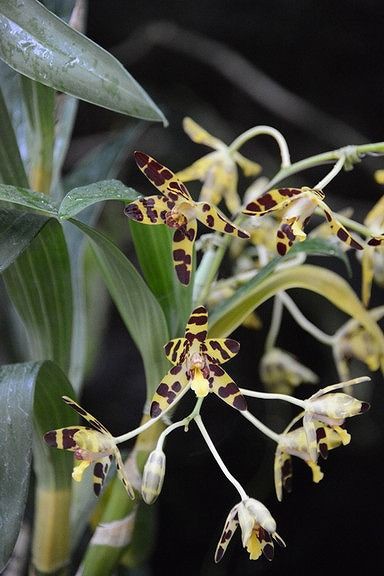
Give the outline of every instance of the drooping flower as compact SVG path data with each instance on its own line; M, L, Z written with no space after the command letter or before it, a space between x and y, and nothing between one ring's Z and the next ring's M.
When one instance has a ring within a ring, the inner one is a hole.
M201 201L218 205L223 197L229 211L233 214L240 210L241 202L237 190L238 177L237 166L238 164L246 176L256 176L261 170L260 165L246 158L237 151L230 148L220 140L209 133L190 118L186 117L183 121L184 130L194 142L205 145L215 150L201 158L185 169L177 173L177 177L182 181L201 180L203 184L200 197Z
M233 535L239 525L241 529L241 534L243 547L247 549L251 560L256 560L263 553L270 562L274 555L274 540L280 545L285 547L285 543L276 532L276 523L267 508L260 502L252 498L248 498L235 505L231 510L228 516L215 553L215 563L219 562L222 558Z
M285 255L292 246L295 240L302 241L307 237L303 229L313 213L318 207L322 211L332 232L336 236L350 247L358 250L362 250L363 246L353 238L346 228L337 220L330 209L324 201L324 193L320 190L304 187L302 188L284 188L271 190L257 199L250 202L243 211L246 215L263 215L278 210L284 210L283 216L279 227L277 231L277 250L280 255Z
M347 380L350 378L349 361L354 358L367 365L368 369L373 372L380 368L382 364L381 360L383 354L381 342L380 342L358 322L353 318L345 323L334 335L333 353L340 380ZM379 321L384 315L384 306L380 306L369 310L368 313L375 321Z
M285 351L275 347L266 352L261 359L259 370L261 380L270 392L291 394L293 389L303 383L310 383L314 384L318 382L318 376L308 368L303 365L293 356Z
M281 435L275 454L274 467L274 477L276 494L279 501L283 499L283 488L288 492L292 492L292 460L291 456L295 456L303 460L311 468L313 482L317 483L321 481L324 476L318 464L311 457L309 453L307 439L304 428L302 426L292 430L290 429L297 420L296 417ZM317 449L324 459L326 458L329 450L333 449L343 444L348 444L350 440L350 436L344 431L340 434L328 426L316 420L314 424L316 432Z
M200 221L208 227L214 230L242 238L249 238L249 234L237 227L226 218L218 209L206 202L195 202L182 182L167 168L143 152L135 152L136 163L148 179L161 193L156 195L138 199L130 204L125 209L125 213L129 218L141 223L155 225L163 223L174 230L172 253L175 270L179 280L183 285L188 285L190 281L192 266L193 245L196 237L197 225L196 219Z
M84 426L73 426L49 431L44 434L44 440L49 446L74 452L75 459L80 461L80 464L76 465L73 471L72 476L75 481L81 481L83 473L90 464L94 464L93 471L93 486L95 494L99 496L109 469L110 464L113 458L115 459L118 475L129 495L133 500L135 497L134 491L125 472L120 452L116 445L114 437L110 433L98 420L73 400L67 396L63 396L63 400L74 410L91 424L92 428Z
M369 403L361 401L349 395L342 392L333 392L336 390L370 380L370 377L362 377L346 382L338 383L327 387L318 391L305 401L305 414L303 418L303 424L307 440L308 450L311 460L317 462L318 445L315 422L320 421L329 426L339 434L342 440L346 437L346 431L341 426L344 422L346 418L355 416L366 412L370 407Z
M372 233L373 237L369 239L364 247L361 257L362 275L362 299L365 306L368 306L371 294L372 285L373 279L380 287L384 287L384 196L379 200L368 214L364 221L365 226L369 228Z
M226 362L237 354L240 346L238 342L229 338L217 339L207 339L208 321L208 315L205 307L199 306L193 310L188 321L184 337L170 340L164 347L165 353L170 362L174 365L165 376L154 394L150 409L150 414L153 418L157 417L185 393L189 387L195 391L197 397L205 397L208 393L212 392L231 406L239 410L247 410L246 402L238 387L220 365Z

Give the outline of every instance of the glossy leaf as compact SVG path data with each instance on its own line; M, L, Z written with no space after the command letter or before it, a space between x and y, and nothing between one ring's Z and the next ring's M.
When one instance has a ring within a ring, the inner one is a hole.
M376 340L382 351L382 362L384 366L384 336L374 320L370 316L347 282L339 275L326 269L311 265L300 265L277 270L272 274L260 278L259 274L240 289L221 306L216 309L210 316L209 337L223 337L232 333L254 309L280 291L292 288L302 288L316 293L324 297L341 310L361 323Z
M158 302L142 278L128 259L108 238L94 229L78 221L72 220L71 222L80 228L89 238L104 280L125 324L140 352L143 360L146 376L148 397L151 397L161 378L167 371L169 365L163 352L163 345L169 340L169 335L164 314Z
M0 87L0 131L1 135L0 142L0 181L10 185L28 187L28 181L17 143L16 136L12 124L10 115Z
M0 524L2 536L0 540L0 571L3 569L13 549L20 527L27 498L32 457L32 441L34 424L36 433L34 446L35 470L42 485L53 490L68 491L71 483L72 455L61 451L50 450L42 444L42 432L50 429L72 424L76 421L76 417L61 399L61 395L66 394L72 395L73 391L69 383L59 368L51 362L38 363L32 362L0 367L0 443L2 458L0 490Z
M0 27L2 31L0 38L0 57L11 67L30 78L57 90L109 109L143 119L166 122L164 116L142 88L114 57L90 40L70 27L35 0L25 0L18 2L11 0L2 0L0 7Z
M161 306L166 317L171 337L180 336L184 331L185 325L192 308L192 295L193 279L188 286L183 286L178 280L175 273L172 257L172 232L165 226L146 226L133 221L128 221L137 256L145 279Z
M51 219L20 257L7 269L3 275L8 293L25 326L28 336L30 352L34 359L53 359L66 373L69 367L71 346L72 312L71 273L67 247L61 225L56 221Z
M47 222L46 218L30 213L26 213L0 208L0 272L2 272L15 261L15 260L27 247L33 239Z
M0 184L0 201L8 202L14 204L19 205L36 210L48 216L57 216L57 210L49 200L48 200L46 195L39 192L35 192L28 189L4 184Z
M65 219L71 218L86 208L96 203L108 200L118 200L127 202L134 200L138 197L138 193L131 188L127 187L118 180L107 180L76 188L67 193L62 202L59 209L59 214L60 218Z

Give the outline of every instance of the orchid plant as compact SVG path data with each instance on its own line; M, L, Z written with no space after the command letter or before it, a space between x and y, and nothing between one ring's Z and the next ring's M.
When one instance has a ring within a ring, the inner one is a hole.
M132 534L146 526L138 521L143 506L152 505L160 496L166 474L166 444L175 430L194 427L239 499L229 512L212 561L220 562L238 526L250 560L274 558L274 542L285 548L274 519L254 487L250 492L228 468L205 424L204 403L211 392L219 410L232 410L268 439L269 450L275 450L274 477L277 500L292 489L292 455L307 463L317 484L324 476L317 461L351 440L345 421L368 411L369 376L354 376L351 358L365 363L367 373L384 369L384 336L379 325L384 307L368 308L373 285L383 286L384 252L384 206L382 197L361 223L332 208L332 186L324 203L325 189L346 170L370 155L384 155L384 142L343 147L292 163L286 138L271 126L253 126L227 145L187 116L182 125L192 141L214 150L198 160L177 167L171 158L152 158L152 150L134 152L137 167L158 191L142 195L111 176L117 175L123 160L121 150L136 147L137 132L130 126L91 153L65 177L62 170L79 99L143 120L167 123L161 111L118 61L77 31L83 24L78 1L70 13L52 13L35 0L25 0L22 5L6 0L0 6L1 37L0 142L0 257L7 304L2 309L16 341L3 352L9 363L0 369L0 436L4 466L0 488L1 527L0 570L13 560L29 521L24 516L32 465L35 473L31 573L70 575L73 550L78 550L90 520L91 531L76 575L113 575L121 562L130 567L129 553L138 545ZM85 378L94 365L101 339L100 320L106 313L105 285L143 361L140 379L147 393L140 425L115 436L79 403ZM259 308L268 300L274 300L264 352L252 389L243 387L242 374L235 379L221 367L242 351L232 333L242 324L260 327ZM277 344L285 310L320 345L331 347L340 381L333 385ZM314 319L307 318L288 291L294 287L320 295L349 317L332 335L324 332ZM262 134L276 141L280 168L262 179L260 160L246 157L239 149ZM338 257L347 264L356 256L362 270L361 300L344 277L309 259L320 255ZM297 411L281 429L272 429L254 414L246 399L253 398L274 408L282 402ZM109 230L98 218L100 209L110 201L115 221L124 220L124 227ZM312 182L303 170L330 164L331 168L319 182ZM141 273L126 255L126 232L128 228ZM311 383L311 390L304 399L294 396L298 385ZM196 197L184 184L195 179L203 183ZM193 397L193 409L186 412L183 396ZM197 220L210 230L198 236ZM353 397L352 386L366 383ZM42 57L41 46L56 65ZM326 226L317 224L317 215L324 217ZM118 447L133 439L128 451Z

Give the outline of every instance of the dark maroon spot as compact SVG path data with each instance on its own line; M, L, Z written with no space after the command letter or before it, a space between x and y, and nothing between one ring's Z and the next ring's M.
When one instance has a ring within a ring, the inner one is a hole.
M258 207L256 208L256 212L265 210L269 210L276 206L276 202L269 193L268 193L258 199L258 204L263 207L262 208ZM254 204L257 206L257 203Z
M172 384L172 390L176 393L180 392L180 391L182 387L180 382L178 381L177 381Z
M273 544L269 543L266 543L263 549L263 553L266 558L270 561L272 561L274 556L274 548Z
M171 341L167 343L164 347L164 351L166 356L168 356L170 352L173 347L173 342Z
M280 188L282 189L278 189L279 193L283 196L292 197L301 193L302 191L301 189L293 188Z
M210 205L206 203L204 203L202 207L203 212L206 212L210 210Z
M216 563L220 561L221 561L222 557L223 559L224 553L225 551L223 547L220 546L217 551L215 557L215 561Z
M369 410L370 408L370 404L367 402L362 402L361 405L360 409L360 413L363 413Z
M182 249L178 249L173 251L173 257L174 261L180 261L187 265L192 263L191 262L191 256L188 254Z
M247 410L247 404L245 398L240 394L233 399L233 406L240 411L243 411Z
M200 325L198 326L204 325L207 321L207 313L204 307L201 310L199 309L194 310L188 321L188 325Z
M139 151L135 151L134 154L135 159L137 164L140 168L144 167L147 163L149 159L149 157L148 155L144 153Z
M101 484L97 483L94 483L93 486L94 492L96 496L99 496L101 491Z
M172 201L176 201L178 198L179 197L177 193L170 191L172 192L168 192L167 195Z
M246 206L245 211L254 212L256 212L260 211L259 205L254 202L251 202Z
M318 442L323 439L326 438L326 432L324 428L322 427L321 427L316 430L316 437Z
M237 354L240 348L240 343L237 341L233 339L228 339L225 339L225 343L231 352Z
M184 231L180 228L175 230L173 238L173 242L176 243L183 241L185 237L185 235Z
M166 210L162 210L159 215L160 219L164 221L165 221L167 213L167 211Z
M226 386L222 386L218 389L218 393L221 398L227 398L230 396L237 394L239 390L237 386L234 382L229 382Z
M245 239L250 237L250 235L246 232L238 229L237 232L239 238L241 238Z
M176 264L175 266L175 270L178 278L181 284L186 285L188 285L190 280L190 272L185 264Z
M195 229L193 228L191 228L185 231L185 236L192 242L194 240L195 236Z
M167 180L173 178L174 175L173 174L168 168L164 167L163 166L162 173L163 177ZM174 183L173 182L169 184L171 185L170 186Z
M160 415L162 411L158 402L157 401L153 401L150 408L150 416L153 418L155 418Z
M44 434L44 439L45 441L49 446L57 448L57 434L55 430L51 430L53 431L48 431L48 432Z
M182 369L182 365L180 364L178 364L170 369L170 373L173 375L177 375Z
M192 314L205 314L207 313L207 309L203 306L198 306L193 310Z
M277 252L282 256L284 256L286 253L287 249L286 245L280 242L278 242L276 248L277 248Z
M125 215L129 218L133 219L139 222L143 221L144 217L141 211L136 204L131 204L126 207L124 211Z
M377 246L381 244L382 243L382 239L377 238L373 238L369 240L367 244L370 246Z
M232 233L235 229L236 228L232 225L228 223L226 223L224 229L224 231L228 233Z
M289 240L293 241L297 238L296 237L294 233L290 224L285 223L281 225L281 229L282 231L286 236Z
M168 397L169 390L169 386L168 385L164 383L160 383L156 391L157 395L161 396L162 397Z
M282 231L279 229L277 232L277 237L280 239L284 239L284 235Z
M353 239L351 237L350 242L350 246L355 249L360 250L364 249L363 248L360 244Z
M177 354L179 349L181 345L181 340L178 340L176 344L175 345L172 355L172 360L175 362L177 358Z
M337 232L337 235L340 240L345 241L348 239L348 234L344 229L340 228Z
M63 449L69 449L74 448L78 445L77 444L73 437L75 433L79 431L79 429L63 429L62 434Z
M323 459L327 459L328 455L328 448L326 444L322 442L320 442L319 445L319 449L320 455L321 455Z
M209 364L209 367L210 371L213 375L214 376L221 376L224 374L224 370L221 367L216 364Z
M207 226L212 228L214 225L214 219L212 215L207 215L206 220L206 222Z
M104 473L103 466L101 462L96 462L94 466L93 472L94 476L103 480L105 476Z
M324 211L327 221L330 222L332 221L332 216L328 211Z

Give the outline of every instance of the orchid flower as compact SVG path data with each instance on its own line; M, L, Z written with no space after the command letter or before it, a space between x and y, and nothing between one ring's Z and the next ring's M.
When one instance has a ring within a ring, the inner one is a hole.
M183 121L183 126L185 131L195 143L206 145L214 150L214 151L201 158L185 169L177 173L177 177L184 182L195 180L203 180L203 186L201 191L200 200L217 206L223 197L228 209L233 215L240 209L241 203L237 190L238 173L236 164L240 166L246 176L253 176L258 174L261 169L260 165L246 158L237 151L232 149L220 140L209 133L190 118L186 117Z
M67 396L63 396L63 401L91 424L92 428L84 426L73 426L49 431L44 434L44 440L49 446L74 452L75 459L80 461L80 464L75 467L72 474L74 480L80 482L85 469L92 463L94 463L93 472L93 488L96 495L99 496L109 469L110 464L113 457L115 458L118 475L129 495L133 500L135 497L134 491L126 475L120 452L116 445L114 437L110 433L98 420L73 400Z
M308 446L308 450L311 460L316 462L318 450L318 437L316 431L316 421L320 421L329 426L338 433L343 443L349 443L349 436L341 426L344 422L346 418L355 416L366 412L370 407L369 403L361 401L349 395L342 392L333 392L336 390L370 380L370 377L362 377L346 382L338 383L324 388L318 391L304 402L305 408L305 414L303 420L303 424Z
M248 498L235 505L231 510L228 516L215 553L215 563L219 562L222 558L233 535L239 525L241 529L241 534L243 547L247 549L251 560L256 560L263 553L270 562L274 555L273 539L281 546L285 547L285 543L276 532L276 523L268 510L262 503L257 500L252 498Z
M259 371L261 380L270 392L290 394L294 388L305 382L314 384L318 382L318 376L308 368L303 365L292 355L281 349L274 347L264 353L260 363Z
M364 247L352 237L348 231L336 218L330 209L324 201L324 193L320 190L304 187L302 188L284 188L271 190L257 199L250 202L243 211L246 215L262 215L278 210L284 210L283 216L279 227L277 231L277 252L282 256L286 254L292 246L295 240L302 241L307 237L303 229L313 213L318 208L322 211L332 232L336 236L350 247L361 251Z
M231 406L239 410L246 410L246 403L237 386L230 377L220 366L238 353L240 345L237 341L228 338L218 339L207 339L208 321L208 314L205 307L199 306L193 310L188 321L184 337L170 340L164 347L165 353L168 359L174 365L164 377L154 394L150 409L151 418L156 418L190 388L195 391L197 397L201 398L212 392Z
M290 493L292 489L292 460L291 456L295 456L303 460L308 465L312 472L313 482L317 483L321 481L324 475L315 460L311 458L308 448L307 440L304 428L300 427L293 430L289 430L297 420L296 417L281 435L275 454L274 467L274 475L276 495L280 502L283 497L283 489ZM316 439L319 451L323 458L326 458L329 450L336 448L342 444L342 439L338 433L328 426L319 421L315 421ZM344 438L344 443L348 443L347 432Z
M195 202L182 182L167 168L143 152L135 152L135 158L138 166L148 179L162 194L141 198L129 204L125 209L126 216L138 222L155 225L164 224L175 230L173 237L173 248L172 253L175 271L180 282L185 285L189 284L191 276L192 266L193 247L197 230L197 220L199 220L209 228L241 238L249 238L249 234L237 227L226 218L217 208L206 202Z

